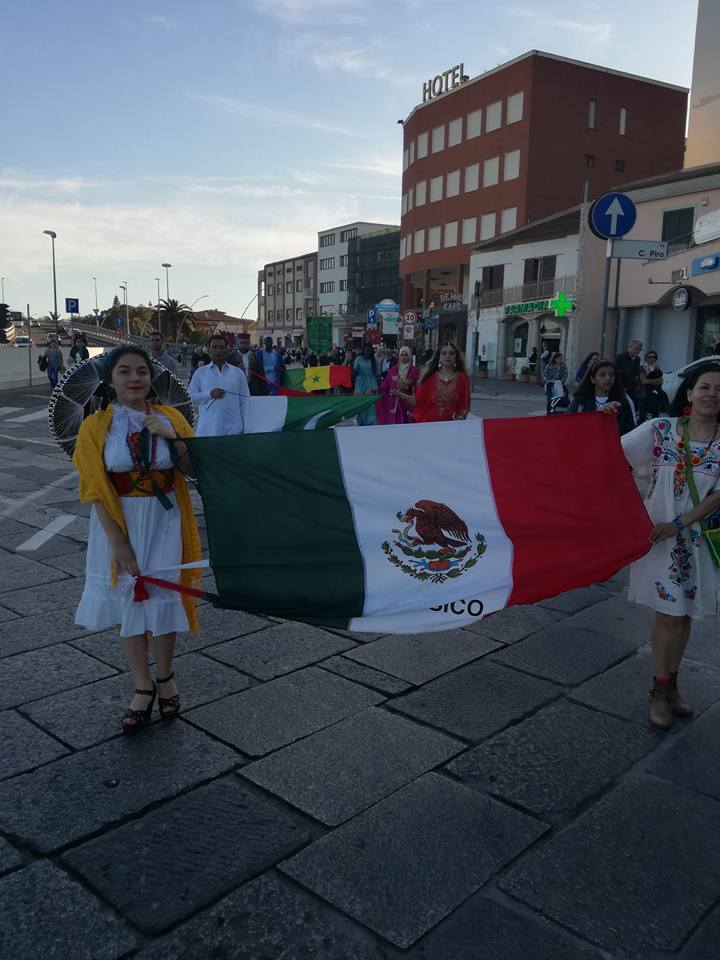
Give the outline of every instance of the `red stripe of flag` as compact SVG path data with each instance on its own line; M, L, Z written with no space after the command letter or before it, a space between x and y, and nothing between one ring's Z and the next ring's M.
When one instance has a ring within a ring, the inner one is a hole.
M331 387L341 387L352 388L352 381L351 370L349 366L332 364L330 367L330 381Z

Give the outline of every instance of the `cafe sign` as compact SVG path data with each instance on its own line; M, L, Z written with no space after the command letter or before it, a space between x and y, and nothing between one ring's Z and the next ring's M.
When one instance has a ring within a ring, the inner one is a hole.
M463 63L460 63L430 79L423 84L423 103L427 102L449 92L459 86L471 79L465 75Z
M569 298L562 290L553 298L549 298L504 305L504 315L509 316L517 314L542 313L554 313L556 317L562 318L575 310L575 302Z

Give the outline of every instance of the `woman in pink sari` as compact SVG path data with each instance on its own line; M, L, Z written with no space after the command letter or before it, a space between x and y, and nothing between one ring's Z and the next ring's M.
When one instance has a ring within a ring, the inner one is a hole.
M412 411L405 401L400 398L399 393L413 395L421 371L412 362L412 354L409 347L403 346L400 350L397 363L390 368L380 386L378 390L380 397L376 405L377 423L382 424L400 424L412 421Z

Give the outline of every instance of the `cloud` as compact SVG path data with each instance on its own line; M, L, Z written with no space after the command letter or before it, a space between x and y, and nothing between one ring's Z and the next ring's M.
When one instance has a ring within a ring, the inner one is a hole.
M65 194L77 194L89 188L102 186L97 182L88 181L81 177L43 179L31 178L4 174L0 171L0 189L16 190L47 191Z
M571 32L582 36L596 44L603 44L609 41L615 28L615 24L611 22L589 23L566 18L548 16L548 13L523 7L512 7L508 12L512 16L533 21L537 25L541 25L552 30Z
M271 17L286 27L313 25L330 21L343 24L357 23L365 19L366 0L271 0L251 0L252 6L258 14Z
M380 159L363 163L325 162L321 164L323 167L341 170L348 170L366 172L383 176L400 177L402 172L401 170L400 157L396 160L386 160Z
M154 15L146 18L146 23L164 28L169 31L176 30L179 26L179 22L171 18L161 15Z
M353 76L387 82L402 86L408 86L416 83L416 75L405 72L397 66L401 61L400 51L379 39L374 39L362 46L354 45L353 39L349 37L326 39L315 37L310 38L312 47L311 60L316 69L327 71L332 70L343 72Z
M221 186L215 186L208 184L199 184L186 186L185 190L191 193L242 197L250 199L281 198L288 198L294 196L308 196L308 191L298 188L291 188L284 184L273 184L265 186L255 186L245 183L233 183Z
M189 98L205 104L211 108L229 114L249 119L287 126L293 126L352 138L356 138L360 135L345 127L326 123L316 118L298 113L226 97L189 94Z

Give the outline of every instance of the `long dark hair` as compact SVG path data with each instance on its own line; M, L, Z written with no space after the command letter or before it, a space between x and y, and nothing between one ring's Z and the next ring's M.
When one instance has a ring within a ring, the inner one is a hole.
M685 407L689 404L688 396L688 392L694 388L701 376L707 373L720 373L720 362L707 361L692 368L681 382L670 405L668 413L672 417L678 417L683 416Z
M104 358L105 364L102 387L101 387L103 395L100 407L105 408L115 397L111 384L112 375L119 362L124 356L133 355L141 357L144 361L150 373L151 382L153 377L153 364L146 350L141 347L130 344L125 344L114 349ZM152 385L146 399L150 401L157 400Z
M608 398L611 401L616 401L620 402L624 399L625 393L616 365L611 360L598 360L589 368L575 391L575 396L580 399L584 399L595 398L595 385L592 381L592 377L596 376L599 370L605 367L611 367L615 374L615 380L613 386L609 391Z
M437 347L432 356L425 367L421 376L420 383L424 382L431 376L439 370L441 350L448 346L454 348L456 356L454 370L460 373L466 373L464 357L459 348L454 343L447 343Z

